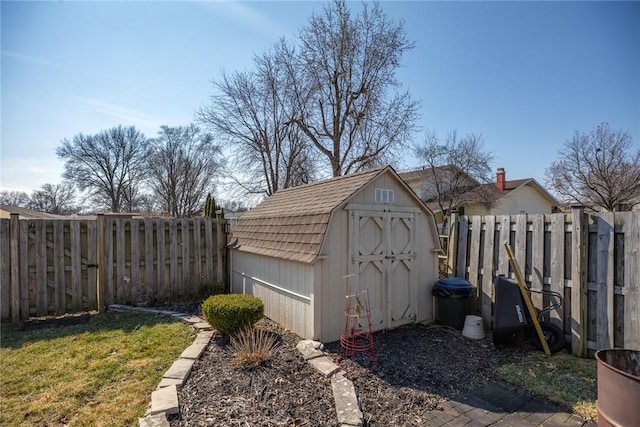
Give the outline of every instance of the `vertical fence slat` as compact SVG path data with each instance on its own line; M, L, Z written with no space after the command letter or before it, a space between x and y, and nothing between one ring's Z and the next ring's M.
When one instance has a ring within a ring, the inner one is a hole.
M11 292L12 288L11 275L11 242L12 242L9 219L0 219L0 319L7 320L11 317L12 297Z
M478 282L480 263L480 252L481 230L481 223L482 217L478 216L472 216L471 227L470 232L471 236L469 252L469 259L468 280L472 285L476 287L477 296L481 298L481 288Z
M70 221L71 263L71 289L72 299L71 303L74 310L82 310L82 299L81 270L82 265L80 245L81 245L79 221L75 220Z
M190 297L194 295L193 289L195 285L193 280L190 280L191 276L190 249L192 243L190 227L191 220L184 218L181 222L181 246L182 254L181 252L182 278L182 286L183 297Z
M170 283L169 298L179 298L179 286L178 282L179 278L178 269L178 256L179 252L178 247L179 243L178 238L178 232L177 227L178 223L176 219L169 219L169 260L170 258L169 267Z
M62 220L53 221L53 255L54 269L55 299L54 303L56 315L60 315L65 314L67 309L66 304L66 288L65 255L65 244L64 228L65 224Z
M447 275L455 275L457 270L456 262L458 241L458 231L459 217L456 212L452 212L450 216L449 222L447 226L448 230L447 255Z
M513 246L514 248L514 254L517 262L523 275L523 278L526 278L526 259L527 237L527 215L525 214L515 216L515 237Z
M196 287L203 281L202 266L202 249L201 242L202 222L198 217L193 220L193 260L194 258L193 274L195 281Z
M206 261L206 281L214 281L214 272L213 257L215 253L215 249L213 237L213 220L209 219L203 220L205 228L205 246L204 253Z
M20 245L22 244L19 216L18 214L10 214L10 231L11 241L10 245L11 285L11 315L13 324L18 324L21 320L23 315L21 312L22 308L21 299L21 291L28 291L28 287L21 286L21 280L21 261L26 264L26 259L21 257ZM28 310L26 314L28 317Z
M467 278L467 255L468 251L467 248L469 225L467 216L461 216L459 221L458 238L456 261L456 276L462 278Z
M97 216L96 232L97 230L96 253L97 264L96 273L96 280L97 282L96 287L97 303L99 312L103 312L106 307L106 299L105 286L107 266L105 260L105 242L106 226L103 213Z
M216 280L222 283L224 270L223 265L223 258L224 240L222 234L222 218L220 212L216 212L216 270Z
M496 244L499 256L498 257L498 274L502 274L508 277L509 275L509 259L505 250L504 249L504 244L507 242L511 243L510 240L510 216L506 215L496 216L496 221L500 223L499 236L499 242L495 242Z
M622 289L624 297L624 347L630 349L640 350L640 222L638 214L626 214L623 229L625 234L624 239L624 253L625 257L624 278L624 285Z
M114 275L114 249L113 245L114 239L114 220L110 218L105 218L104 249L105 256L104 257L104 268L103 270L105 279L104 284L105 304L108 306L114 303L115 286Z
M45 316L48 312L47 289L47 257L46 250L47 246L46 225L46 221L35 221L35 247L36 251L35 264L35 278L36 300L36 312L37 316Z
M598 348L613 348L614 331L613 329L614 323L613 311L614 305L614 286L613 282L614 260L614 217L612 212L604 212L597 216L597 259L596 263L597 267L596 274L597 283L596 318L596 342Z
M155 287L156 267L154 261L155 260L154 253L154 235L153 231L154 227L154 222L149 218L144 218L144 240L145 274L145 292L146 300L153 303L157 298L154 291Z
M35 250L29 251L30 244L35 245L35 232L33 236L30 235L31 229L28 221L19 221L19 251L19 257L21 261L19 263L19 285L21 289L19 293L20 299L20 315L22 320L28 319L31 314L30 303L32 299L30 294L32 291L35 295L34 279L33 281L29 274L30 253L34 253ZM33 301L35 306L35 297Z
M542 290L544 286L544 223L545 219L543 214L537 214L535 215L529 215L531 222L532 231L531 236L532 241L531 246L532 255L531 258L531 289ZM534 291L531 296L532 302L537 309L543 308L543 298L541 294Z
M554 292L558 292L560 295L564 295L564 262L565 232L564 215L551 215L550 233L551 245L551 251L550 258L551 262L550 275L550 282L549 289ZM549 314L549 319L558 326L562 328L563 308L560 306L558 310L552 310ZM551 303L546 299L545 304Z
M484 218L485 222L484 244L483 263L482 286L481 302L482 312L482 316L485 326L490 326L492 313L492 305L494 301L493 283L494 279L494 263L493 248L495 244L495 216L487 216Z
M585 293L587 288L584 279L585 246L586 242L587 226L584 216L584 209L580 207L576 207L572 209L572 262L571 285L571 337L572 353L580 357L586 354L586 330L585 323L586 309L585 305L587 301Z
M98 242L99 242L97 230L98 221L84 221L84 227L86 227L87 243L86 253L87 265L87 301L89 310L94 310L99 309L98 300L98 283L96 265L99 264L97 253Z
M165 272L166 263L165 256L165 221L161 219L158 219L156 232L157 240L157 277L157 297L159 301L166 301Z
M139 225L141 221L137 219L132 219L130 222L130 258L131 256L129 272L130 270L131 300L134 305L141 300L140 299L142 284L140 280L140 234Z
M125 261L126 263L125 246L125 220L121 218L114 219L116 236L115 239L115 266L116 274L114 280L115 290L114 303L119 304L127 304L129 301L129 296L127 291L129 280L126 276Z

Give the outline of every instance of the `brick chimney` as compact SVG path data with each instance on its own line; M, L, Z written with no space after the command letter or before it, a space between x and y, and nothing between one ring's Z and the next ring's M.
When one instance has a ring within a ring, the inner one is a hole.
M496 178L496 189L499 191L504 191L505 189L505 172L504 168L499 168L497 169Z

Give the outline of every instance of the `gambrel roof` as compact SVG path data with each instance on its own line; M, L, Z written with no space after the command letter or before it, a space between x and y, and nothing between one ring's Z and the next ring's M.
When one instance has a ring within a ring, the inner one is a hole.
M267 199L241 217L233 233L237 240L236 247L243 251L264 255L283 258L310 264L319 254L332 211L386 168L378 168L277 191Z
M320 253L332 212L341 206L366 185L377 177L390 172L404 188L412 194L418 204L422 205L427 212L426 207L390 166L387 166L286 189L278 191L253 209L242 216L233 232L234 241L232 247L241 251L291 260L306 263L313 263Z

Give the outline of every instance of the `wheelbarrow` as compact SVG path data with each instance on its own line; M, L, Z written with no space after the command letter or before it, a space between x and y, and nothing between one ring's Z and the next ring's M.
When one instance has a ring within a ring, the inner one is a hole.
M543 345L534 327L534 323L524 301L517 282L511 280L502 275L497 275L494 285L495 302L493 308L493 324L492 329L493 341L495 345L503 344L508 338L518 333L524 333L527 338L531 340L536 348L543 350ZM528 288L528 292L541 294L548 297L550 304L537 312L537 319L550 353L556 353L565 348L565 339L563 331L555 325L549 322L542 321L543 316L550 311L558 309L562 304L562 296L556 292L544 290L536 290Z

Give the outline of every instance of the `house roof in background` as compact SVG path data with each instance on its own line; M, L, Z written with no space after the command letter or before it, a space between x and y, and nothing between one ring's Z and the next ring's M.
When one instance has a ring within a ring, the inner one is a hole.
M278 191L267 199L241 217L233 233L236 240L234 247L242 251L307 263L311 263L319 256L332 211L339 206L376 177L393 168L386 167L374 169Z
M18 214L21 219L61 219L68 218L65 216L41 212L25 208L7 205L0 205L0 211L7 214L6 216L7 218L12 214Z
M415 181L420 181L430 177L434 170L437 172L441 171L445 171L448 169L452 169L456 172L460 172L464 173L469 180L478 184L479 184L474 178L467 174L463 171L460 171L457 167L449 165L449 166L428 167L424 166L418 169L413 170L404 172L398 174L402 179L408 183Z
M505 188L502 192L498 190L495 183L484 184L475 189L471 190L471 192L478 191L483 191L492 198L487 201L494 202L504 197L512 192L524 187L528 185L532 186L549 199L555 206L560 206L561 203L533 178L526 178L517 180L505 181Z

